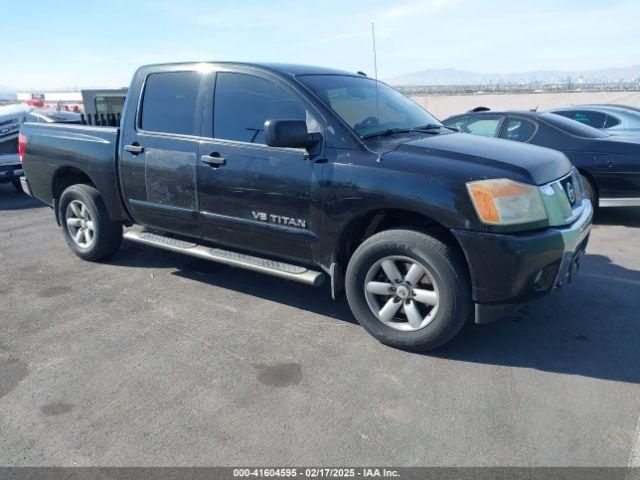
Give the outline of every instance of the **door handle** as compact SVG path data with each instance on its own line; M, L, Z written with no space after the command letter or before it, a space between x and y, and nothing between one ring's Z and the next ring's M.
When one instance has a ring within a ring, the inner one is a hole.
M201 161L209 165L214 168L218 168L218 167L226 165L226 157L222 156L217 151L209 155L201 155Z
M124 146L124 150L133 154L143 153L144 149L144 148L138 144L137 145L137 142L132 144Z

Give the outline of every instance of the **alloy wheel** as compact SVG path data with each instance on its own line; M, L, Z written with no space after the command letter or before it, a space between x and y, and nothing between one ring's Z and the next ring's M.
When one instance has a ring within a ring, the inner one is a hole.
M79 200L72 200L68 205L66 211L66 225L69 233L74 242L81 248L89 248L95 240L95 225L88 208Z
M432 322L438 310L439 298L438 288L433 276L427 267L411 258L402 256L388 256L377 261L371 266L366 275L364 284L365 296L370 309L379 320L389 327L403 331L414 331L422 329Z

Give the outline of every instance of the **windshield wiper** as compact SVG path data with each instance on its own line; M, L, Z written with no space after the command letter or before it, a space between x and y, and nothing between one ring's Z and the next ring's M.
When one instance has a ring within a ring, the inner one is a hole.
M441 124L427 124L427 125L416 127L415 126L413 130L421 131L424 130L431 130L444 128L450 130L457 132L460 131L456 128L452 127Z
M410 133L416 130L412 128L391 128L385 130L361 136L362 139L366 139L375 137L380 136L387 136L392 134L401 133Z
M369 134L363 135L360 137L363 139L367 139L376 137L381 136L386 136L399 133L410 133L414 132L427 133L433 133L433 130L444 128L455 131L459 131L457 129L443 125L439 124L427 124L429 125L420 126L409 128L392 128Z

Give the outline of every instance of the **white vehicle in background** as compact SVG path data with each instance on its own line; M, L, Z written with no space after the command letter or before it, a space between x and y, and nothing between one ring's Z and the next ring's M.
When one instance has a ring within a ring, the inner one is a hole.
M20 178L23 174L22 166L19 159L18 150L18 137L20 127L27 117L33 108L25 104L3 106L0 108L0 183L12 183L18 191L22 191L20 184Z
M12 183L18 191L22 191L20 178L24 173L20 162L18 148L18 139L20 127L24 122L49 123L82 124L81 114L63 110L59 111L50 109L38 109L26 104L20 104L0 107L0 183Z

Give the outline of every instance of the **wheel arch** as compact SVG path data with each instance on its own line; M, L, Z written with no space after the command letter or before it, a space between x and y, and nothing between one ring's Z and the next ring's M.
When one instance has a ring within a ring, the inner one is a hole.
M373 235L382 231L397 228L401 228L415 230L432 235L454 248L462 258L468 270L468 262L461 245L449 229L440 222L429 216L412 210L393 208L380 208L364 212L351 219L345 226L339 234L332 257L332 294L335 298L344 291L344 276L348 262L353 253L362 242Z
M51 184L51 193L56 221L60 226L60 221L58 209L58 203L63 191L70 186L78 184L86 184L95 188L96 187L95 183L87 173L77 167L69 166L64 166L57 169L54 173Z

